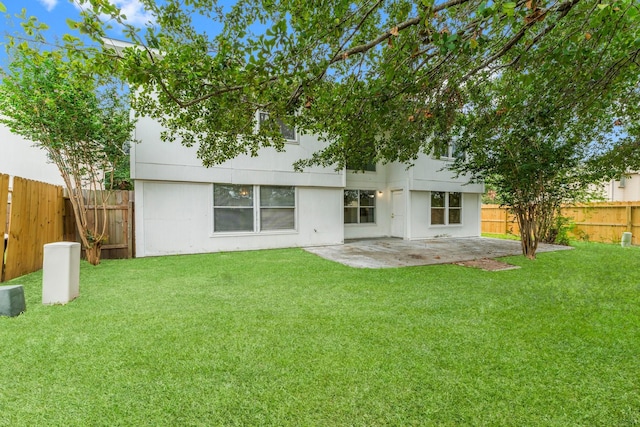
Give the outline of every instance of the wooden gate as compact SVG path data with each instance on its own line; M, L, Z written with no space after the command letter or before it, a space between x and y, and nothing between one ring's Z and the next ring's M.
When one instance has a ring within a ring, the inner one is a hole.
M104 193L107 198L106 212L107 230L108 236L102 247L102 259L125 259L134 257L134 224L133 217L134 211L133 192L118 190ZM77 229L71 201L65 197L64 236L65 241L81 241ZM100 226L102 225L102 206L87 205L89 226L92 227L96 217ZM93 200L93 196L85 190L85 200Z

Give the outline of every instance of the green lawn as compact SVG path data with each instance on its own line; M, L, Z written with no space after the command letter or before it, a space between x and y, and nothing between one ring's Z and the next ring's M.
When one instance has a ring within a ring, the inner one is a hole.
M518 235L512 234L508 234L488 233L482 233L482 237L495 238L510 240L520 240L520 236Z
M315 425L546 425L638 425L640 421L640 248L577 242L575 250L541 254L535 262L516 256L505 260L523 267L517 270L489 272L450 265L377 270L353 269L333 263L297 249L107 261L96 267L82 264L80 298L66 305L45 307L40 304L41 272L11 281L25 285L27 312L15 318L0 318L0 426Z

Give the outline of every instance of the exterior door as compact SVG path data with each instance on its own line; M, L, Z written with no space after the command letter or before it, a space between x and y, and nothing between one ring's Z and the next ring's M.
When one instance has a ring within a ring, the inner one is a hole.
M404 222L405 212L404 195L402 189L397 191L392 191L392 202L391 225L391 236L404 238Z

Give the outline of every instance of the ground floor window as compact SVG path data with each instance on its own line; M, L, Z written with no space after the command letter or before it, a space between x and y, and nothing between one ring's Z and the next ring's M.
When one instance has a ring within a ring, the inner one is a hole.
M352 224L375 223L375 215L376 203L375 190L344 190L344 224Z
M431 192L431 225L452 225L461 224L462 197L460 192Z
M295 187L268 186L260 186L260 230L291 230L295 228Z
M281 186L262 186L223 184L213 184L213 212L214 232L249 232L279 230L295 230L295 187Z

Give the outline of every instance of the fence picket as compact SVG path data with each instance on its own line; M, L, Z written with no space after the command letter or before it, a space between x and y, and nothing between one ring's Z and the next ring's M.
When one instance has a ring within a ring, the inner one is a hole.
M44 244L63 240L72 241L79 241L72 207L69 200L65 199L62 187L17 177L13 177L13 188L9 191L10 176L0 173L0 235L3 239L0 268L0 281L5 281L42 268ZM130 258L134 256L134 238L132 229L133 223L132 218L134 205L130 200L130 191L114 191L109 195L108 206L106 206L108 239L103 248L102 257L106 259L111 258ZM5 232L8 236L6 253L4 251L4 238ZM101 206L97 206L98 220L101 224ZM89 217L93 222L93 213L89 212ZM12 204L8 203L10 194Z
M634 202L599 202L562 207L562 215L568 218L573 226L570 232L575 238L580 238L595 242L614 243L619 243L623 232L628 231L632 232L632 245L640 245L640 201ZM519 228L514 216L508 213L508 210L497 205L482 205L482 233L513 234L519 234Z
M59 217L62 213L62 194L61 187L18 177L14 177L11 193L11 204L9 213L7 250L2 280L8 280L37 270L42 267L43 249L44 244L62 240L62 229ZM6 203L1 203L5 208L6 215ZM3 196L0 200L6 200Z
M0 174L0 239L3 241L0 245L0 282L3 281L5 265L5 242L6 244L5 236L8 232L8 223L9 219L8 217L9 195L9 176L4 174Z
M102 259L118 259L131 258L135 256L134 251L133 221L127 220L132 214L133 208L133 204L129 202L131 192L122 190L112 191L108 198L108 203L105 207L107 214L107 238L102 247ZM65 226L65 240L80 241L79 235L77 233L75 224L76 224L72 206L69 199L65 199L66 214L64 218ZM97 210L98 224L102 224L102 205L94 206L92 201L87 207L90 211L88 217L88 222L91 226L94 222L93 208ZM89 193L85 191L85 196L88 197ZM86 199L93 200L93 197ZM100 201L101 194L98 198Z

